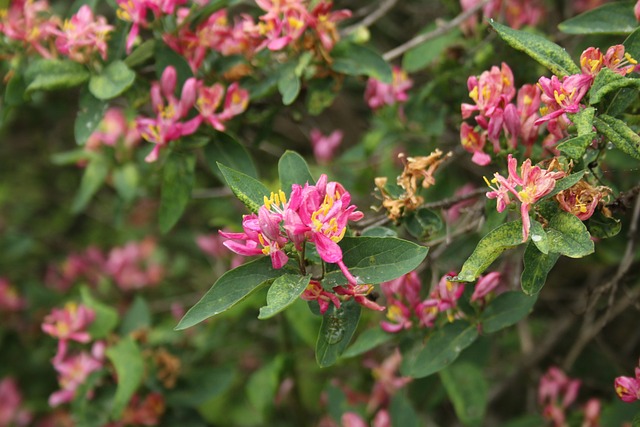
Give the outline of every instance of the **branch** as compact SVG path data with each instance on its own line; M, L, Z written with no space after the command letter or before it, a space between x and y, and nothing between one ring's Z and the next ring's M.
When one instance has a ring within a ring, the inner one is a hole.
M362 27L368 27L384 16L397 2L397 0L386 0L381 2L379 6L369 14L361 21L357 23L351 25L345 28L341 32L341 36L348 36L359 28Z

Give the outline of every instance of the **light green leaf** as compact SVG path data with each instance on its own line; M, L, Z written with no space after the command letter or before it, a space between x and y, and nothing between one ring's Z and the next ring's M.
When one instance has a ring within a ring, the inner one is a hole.
M74 125L74 134L77 145L84 145L92 133L96 130L103 118L108 105L107 103L98 99L85 89L83 89L80 96L79 104L79 108Z
M280 354L259 369L251 375L246 385L245 389L250 402L260 413L264 414L273 404L280 382L280 378L284 365L285 359L283 354Z
M410 234L418 239L422 240L426 239L431 235L439 231L443 226L442 220L438 214L430 209L421 208L406 217L404 224Z
M285 309L296 301L299 296L303 293L309 283L311 276L303 276L291 274L284 274L276 279L270 287L267 294L267 305L260 308L259 319L266 319L272 317Z
M365 237L345 237L339 244L343 252L343 260L349 271L363 283L376 284L395 279L417 268L427 255L428 248L405 240L395 238ZM332 287L346 283L346 279L340 270L334 267L333 271L327 274L323 282L324 286Z
M545 283L548 274L555 264L561 254L553 252L545 254L538 250L535 245L529 244L525 250L523 259L524 263L524 268L521 277L521 286L524 293L528 295L535 295L541 290Z
M538 221L532 220L531 222L530 235L530 239L533 243L542 253L547 254L549 251L549 244L547 235L542 226Z
M119 333L121 336L125 336L135 331L150 328L152 321L152 317L150 309L145 299L141 295L136 295L133 302L124 315L119 329Z
M540 35L520 30L516 30L491 20L490 24L507 44L516 49L524 52L547 68L554 74L560 77L568 75L580 73L580 69L573 61L568 53L561 47Z
M303 157L297 153L289 150L287 150L279 160L278 165L278 169L281 188L288 196L291 192L292 184L298 184L302 186L306 183L312 185L316 183L310 172L307 164Z
M557 149L559 150L567 156L572 159L577 160L581 159L585 153L587 148L589 147L597 135L595 132L591 132L591 133L580 136L575 137L562 142L557 145Z
M223 312L240 302L257 290L268 284L272 280L286 273L286 271L273 269L270 257L262 257L254 261L247 263L227 272L220 277L209 290L183 317L175 329L182 330L192 326L208 318Z
M418 378L425 377L441 370L453 362L460 354L465 349L473 343L478 338L478 331L476 325L470 324L463 320L459 320L448 324L436 331L429 338L424 346L410 355L405 355L401 368L402 375Z
M295 74L296 63L292 62L280 70L280 75L277 86L282 98L283 105L291 105L299 95L301 87L301 82L299 76Z
M336 81L332 79L321 79L315 78L309 82L306 92L306 108L308 113L313 116L316 116L322 113L327 107L331 106L337 95Z
M591 106L598 103L608 94L623 88L640 88L640 79L623 76L606 67L604 67L597 75L593 83L589 92L589 102Z
M112 62L103 69L101 74L92 76L89 82L89 90L95 97L101 100L109 100L120 95L130 88L135 79L136 75L123 61L117 60Z
M578 132L578 136L581 136L591 134L593 131L593 122L595 114L595 107L588 107L579 111L578 113L570 115L570 120L574 123L576 127Z
M85 209L91 199L104 183L109 171L109 162L104 156L100 155L99 156L93 157L86 168L81 181L80 187L74 199L71 209L72 213L78 213Z
M119 320L119 316L116 309L93 298L89 290L84 286L80 291L81 299L82 303L95 312L95 320L88 326L88 331L92 338L92 339L97 340L105 338L114 330L117 325Z
M481 321L483 333L492 333L512 325L516 323L528 315L532 309L537 299L537 296L529 296L517 291L513 291L500 294L493 300L483 313Z
M174 151L170 153L164 166L159 213L159 225L161 232L166 233L174 226L182 215L190 199L194 181L195 157L192 153L186 153Z
M506 250L519 245L523 243L522 226L522 221L516 221L503 224L491 231L481 239L471 256L466 260L456 280L468 282L475 281L491 264L496 259Z
M257 213L259 209L264 203L264 197L269 197L271 192L260 182L249 176L225 166L221 163L217 163L218 167L222 174L227 184L239 200L252 212Z
M106 355L114 366L117 375L118 381L117 387L111 410L111 419L116 420L120 419L124 410L128 404L131 398L141 383L145 372L144 362L142 354L137 344L131 337L126 337L114 346L110 347L106 350Z
M588 11L567 20L559 24L558 28L563 32L569 34L616 34L620 35L629 34L637 28L638 24L634 15L632 2L623 1L610 3Z
M332 365L337 361L348 345L357 327L361 312L361 306L352 299L342 303L339 309L332 305L323 316L322 322L316 345L316 361L320 367L327 367Z
M397 393L392 396L389 406L389 415L391 419L391 423L390 426L415 427L420 427L423 425L421 420L411 402L405 395L407 393Z
M366 76L371 77L388 84L392 83L392 68L378 53L371 49L362 45L355 44L347 41L343 41L335 46L331 53L333 60L331 67L335 72L353 76Z
M389 334L379 327L376 326L360 334L354 342L342 355L343 358L348 358L360 355L393 339L393 334Z
M69 60L43 59L33 62L25 71L25 76L28 84L26 89L27 93L37 90L49 90L66 89L77 86L85 82L90 78L90 74L83 65Z
M547 232L551 251L573 258L581 258L594 252L594 244L586 227L576 216L567 212L560 212L552 217L548 224Z
M217 132L215 135L204 148L205 157L210 169L220 180L224 182L224 177L220 171L217 164L218 162L232 169L245 174L253 178L257 178L258 176L255 166L250 156L245 147L229 134Z
M458 419L466 426L481 426L484 419L488 402L489 386L484 376L481 368L471 363L457 363L439 372L442 383L453 405Z
M113 183L115 188L119 195L124 201L129 202L133 200L136 196L139 182L139 174L135 163L127 163L114 170L113 175Z
M427 41L409 50L403 55L402 62L402 68L410 73L415 72L427 67L435 60L451 45L461 39L461 34L456 28L452 31L447 32L443 35ZM437 25L434 23L427 26L421 33L425 33L434 30Z
M626 125L623 121L605 114L603 114L593 120L597 130L609 140L617 148L635 159L640 160L640 136Z
M155 47L155 40L151 39L148 39L134 49L129 56L124 59L124 63L128 68L133 68L141 64L154 57Z

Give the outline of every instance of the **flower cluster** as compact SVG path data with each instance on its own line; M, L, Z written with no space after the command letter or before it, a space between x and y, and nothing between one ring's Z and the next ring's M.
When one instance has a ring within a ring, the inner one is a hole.
M23 407L23 397L21 392L15 379L11 377L5 377L0 380L0 426L12 426L21 427L31 425L33 415Z
M364 97L368 105L372 110L376 110L385 106L391 106L397 104L401 104L406 102L408 98L407 91L413 86L413 82L408 76L406 72L398 67L393 67L393 77L391 83L384 83L374 78L370 78L367 82Z
M635 378L631 377L621 376L616 378L614 384L616 393L621 400L628 403L633 402L640 399L640 367L635 367Z
M84 146L85 150L90 151L98 151L103 145L116 148L121 148L128 152L140 142L140 135L134 122L127 120L125 113L121 108L113 107L106 111L103 118L95 131L88 138Z
M517 171L517 160L509 154L508 159L508 177L506 178L496 172L491 182L486 181L492 191L485 193L488 198L497 200L497 212L503 212L512 201L510 195L520 202L520 210L523 226L523 242L528 241L531 222L529 212L532 205L551 192L554 188L558 179L563 178L566 174L561 170L554 170L557 164L553 161L547 170L543 169L538 166L533 166L530 159L525 160L520 169L520 175Z
M518 29L526 25L535 26L539 23L545 13L544 3L539 0L491 0L482 5L482 14L485 19L493 18L497 18L504 12L504 18L511 28ZM465 32L469 33L474 31L478 23L477 16L472 16L463 23L462 27ZM462 10L466 11L478 6L482 2L479 0L460 0Z

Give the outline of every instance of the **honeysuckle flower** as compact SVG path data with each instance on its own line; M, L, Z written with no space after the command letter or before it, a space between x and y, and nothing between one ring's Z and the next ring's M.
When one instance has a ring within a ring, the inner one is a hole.
M126 152L138 144L141 138L134 121L128 121L122 109L116 107L112 107L107 110L102 120L95 131L90 135L85 144L85 150L92 151L98 151L104 145L115 147L123 146Z
M156 115L154 118L140 117L136 119L137 127L142 137L148 141L157 144L146 158L147 163L156 161L159 155L159 150L170 142L195 132L203 119L199 115L183 122L190 109L195 105L197 81L194 77L187 79L182 89L181 98L177 99L174 94L177 82L177 72L173 66L168 66L163 72L160 82L153 82L151 89L151 100L153 109Z
M56 42L56 46L59 52L76 62L85 63L89 62L96 52L101 56L103 60L107 60L107 41L109 34L113 31L114 27L108 24L106 18L102 16L95 17L91 8L87 5L83 5L76 14L64 22L61 31L56 31L57 37Z
M413 86L413 82L405 71L398 67L393 67L393 78L390 84L384 83L374 78L369 78L365 91L364 98L370 108L374 110L378 109L387 105L391 106L397 103L403 103L407 101L408 97L407 91Z
M471 207L477 203L477 197L470 197L453 204L447 209L443 211L443 216L446 222L450 224L454 223L458 220L465 209ZM474 184L468 183L455 190L454 197L458 197L467 195L471 193L475 192L476 188Z
M616 378L614 382L615 389L616 393L621 400L627 403L630 403L640 399L640 367L635 367L635 378L631 377L621 376Z
M557 194L555 197L558 202L561 209L573 214L581 220L584 221L592 216L603 197L610 193L610 189L603 187L594 187L584 180L581 180L573 186Z
M53 308L50 314L45 317L42 326L42 330L49 335L62 341L71 340L83 343L89 342L91 337L87 329L90 324L95 320L95 311L82 304L78 304L70 302L65 305L63 309Z
M327 311L332 303L336 308L340 308L341 302L339 298L333 293L326 291L318 281L311 279L305 290L300 296L301 299L308 301L316 301L319 305L320 313L323 314Z
M604 56L604 65L613 71L624 76L630 73L635 69L637 62L629 53L625 51L625 46L620 44L608 48Z
M333 158L336 151L342 142L343 134L342 130L336 130L327 136L323 135L319 130L314 128L310 132L310 137L313 149L314 155L317 161L322 164L328 164Z
M367 404L367 412L371 413L378 409L389 401L391 397L413 380L411 377L404 377L397 375L402 361L402 356L396 347L393 353L386 358L381 364L372 367L372 374L375 381L371 395Z
M357 285L350 283L346 285L333 287L333 291L337 294L343 296L345 300L352 298L359 304L367 308L378 311L383 311L386 307L381 306L371 299L368 298L375 286L369 284Z
M336 43L339 39L339 34L336 27L336 23L345 19L351 18L351 11L346 9L332 11L333 3L330 1L321 0L312 10L309 20L309 24L315 31L322 46L327 53L331 51Z
M536 120L535 124L540 124L567 113L576 114L580 109L580 102L589 89L593 79L591 75L579 74L575 74L563 77L561 81L555 75L550 78L544 77L540 78L538 84L542 91L541 100L546 106L540 109L542 117Z
M594 76L597 75L604 65L604 56L601 52L599 48L590 47L583 51L580 57L580 62L581 70L582 74Z
M584 407L584 418L583 423L581 427L600 427L601 402L597 398L592 398L587 401Z
M552 366L548 370L540 379L538 390L538 400L541 405L546 406L551 405L566 408L576 400L581 383L579 379L570 379L563 371L556 367Z
M67 356L63 358L53 360L53 365L58 374L59 390L51 394L48 401L50 406L54 407L66 403L73 401L76 397L77 390L87 379L91 373L102 368L104 364L104 350L105 346L103 342L95 342L92 348L91 354L84 351L75 355Z
M544 14L545 10L541 2L533 0L490 0L482 8L482 14L486 19L491 18L496 18L503 12L506 21L511 28L518 29L526 25L534 26L538 24ZM477 16L472 16L464 22L462 28L466 33L470 33L474 31L478 23ZM482 0L459 0L464 12L478 5Z
M541 101L541 89L536 85L525 84L518 90L517 99L517 108L520 118L520 123L519 136L523 145L527 147L527 156L537 139L539 134L539 126L535 123L538 117L537 113L539 109Z
M148 26L147 15L152 8L150 2L147 0L117 0L118 7L116 14L119 19L127 22L131 22L131 28L127 37L126 44L126 50L127 54L131 53L134 44L141 28L145 28Z
M530 218L529 213L530 207L543 197L550 193L554 189L556 181L566 175L563 171L544 170L537 166L532 166L530 159L526 159L523 163L520 170L520 175L517 171L517 160L509 153L508 160L508 179L495 172L492 182L487 182L492 191L486 193L486 196L491 199L497 199L497 211L502 212L511 201L509 197L509 192L521 203L520 209L523 225L523 242L528 240L530 225ZM497 187L493 187L490 183L497 184Z
M470 76L467 81L467 85L469 92L469 97L474 101L475 105L463 103L461 107L463 119L469 118L476 111L479 116L475 118L481 126L486 129L488 128L488 119L494 116L498 110L502 109L513 99L516 94L516 90L514 86L514 79L512 71L506 63L502 63L500 68L493 65L489 71L485 71L478 77L474 76Z
M636 20L640 21L640 0L635 4L634 9L634 14L636 18Z
M437 306L439 312L447 312L447 314L449 321L453 321L454 317L453 309L457 307L457 302L462 295L465 287L464 283L451 281L451 277L456 277L457 273L452 271L443 276L434 290L431 295L431 299L434 299L438 301Z
M398 278L380 285L382 291L386 298L388 307L386 316L388 320L380 323L381 328L387 332L394 333L404 329L408 329L412 327L414 323L413 318L417 316L416 311L421 302L420 297L420 291L422 284L418 275L414 270Z
M5 377L0 382L0 426L4 426L8 427L12 426L19 427L30 425L33 417L32 414L23 408L23 398L17 383L15 379L11 377Z
M470 301L476 301L481 300L494 290L500 285L502 278L501 272L492 272L485 275L479 276L472 295Z
M0 312L16 312L22 310L26 305L26 300L20 296L15 288L6 278L0 277Z
M0 31L9 38L14 40L23 42L26 48L34 50L43 57L49 59L54 57L53 50L55 50L50 43L55 35L60 24L59 20L56 16L52 16L49 4L46 0L14 0L10 2L5 14L0 15Z
M110 277L121 290L126 291L135 290L157 285L162 279L164 275L164 268L160 262L153 259L153 256L157 249L156 242L152 239L148 238L139 242L130 242L121 247L112 248L109 253L104 266L104 273Z
M491 158L488 154L484 152L484 147L486 143L486 132L478 132L471 126L465 122L463 122L460 131L460 136L463 148L467 151L473 154L471 161L481 166L486 166L491 162Z

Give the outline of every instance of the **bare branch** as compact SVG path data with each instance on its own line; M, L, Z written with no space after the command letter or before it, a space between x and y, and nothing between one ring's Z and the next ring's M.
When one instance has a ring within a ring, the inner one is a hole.
M349 35L361 27L368 27L384 16L390 9L394 7L398 0L383 0L378 7L369 14L361 21L345 28L341 31L341 35L345 36Z

